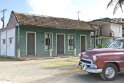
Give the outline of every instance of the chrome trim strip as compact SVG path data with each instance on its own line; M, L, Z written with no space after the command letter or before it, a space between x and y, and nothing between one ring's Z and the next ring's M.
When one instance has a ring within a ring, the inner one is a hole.
M121 61L103 61L106 62L115 62L120 63L124 63L124 60L119 60Z
M85 63L81 61L78 61L82 63L81 67L82 66L85 64L88 65L94 65L96 64L91 64Z
M86 71L90 73L101 73L102 71L102 69L93 69L87 68Z
M93 63L93 61L89 59L86 59L82 58L82 60L90 61L91 63L92 65Z

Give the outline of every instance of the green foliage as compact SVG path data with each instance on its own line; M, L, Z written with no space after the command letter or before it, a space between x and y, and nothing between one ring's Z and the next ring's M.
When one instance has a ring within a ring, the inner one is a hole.
M121 9L123 13L122 5L124 5L124 0L110 0L110 1L107 6L107 9L110 5L111 6L115 5L114 6L113 14L115 14L118 9L118 8L122 8Z
M106 46L102 44L98 44L98 46L97 44L98 48L106 48Z

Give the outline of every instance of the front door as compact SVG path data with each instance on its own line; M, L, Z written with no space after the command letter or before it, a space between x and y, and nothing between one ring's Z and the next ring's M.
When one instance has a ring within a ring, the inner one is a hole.
M85 50L85 36L81 36L81 52L84 52Z
M62 35L58 34L57 37L57 54L64 54L64 35Z
M27 55L35 55L35 33L27 33Z

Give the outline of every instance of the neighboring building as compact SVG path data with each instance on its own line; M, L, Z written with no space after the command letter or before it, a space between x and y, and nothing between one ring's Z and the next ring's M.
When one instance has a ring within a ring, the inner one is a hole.
M31 15L20 13L19 13L12 11L11 16L8 23L6 28L2 28L0 31L0 38L1 44L0 51L0 55L5 56L9 56L16 57L33 55L34 56L43 56L50 55L48 56L57 55L76 55L77 53L85 51L90 48L90 34L94 29L90 27L91 26L87 23L83 21L69 19L63 18L50 17L40 16Z
M95 35L96 39L96 46L99 44L104 44L102 45L108 46L113 39L120 37L122 37L122 25L121 24L113 23L110 21L106 21L108 22L104 21L100 20L101 21L97 20L95 20L89 23L96 29L96 37ZM92 46L94 44L94 40L93 42L94 37L94 33L91 33L91 37L93 38L92 41Z
M112 21L112 22L117 23L124 23L124 18L114 18Z
M114 17L113 22L121 24L122 26L123 32L122 30L122 35L124 38L124 18L115 18Z
M122 37L124 37L124 24L122 24Z

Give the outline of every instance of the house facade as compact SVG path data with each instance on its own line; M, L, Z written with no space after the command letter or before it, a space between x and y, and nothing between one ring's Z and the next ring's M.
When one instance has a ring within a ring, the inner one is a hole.
M118 23L122 25L122 37L124 37L124 18L115 18L114 17L113 22Z
M20 13L19 13L12 11L9 21L6 28L2 28L0 31L0 43L1 41L0 54L2 56L10 56L14 57L29 56L45 56L64 55L75 55L81 52L88 50L90 47L90 40L91 38L90 33L95 30L89 26L91 25L83 21L75 20L64 18L49 17L43 16L38 16Z
M91 35L93 39L95 35L96 39L95 41L96 41L95 45L96 43L96 48L98 44L102 44L106 46L107 47L113 40L113 39L117 38L122 37L122 31L123 33L122 29L122 25L120 24L115 23L111 22L101 21L93 21L89 23L93 25L92 26L96 29L96 33L94 34L93 32ZM92 41L92 44L94 44L94 41Z

